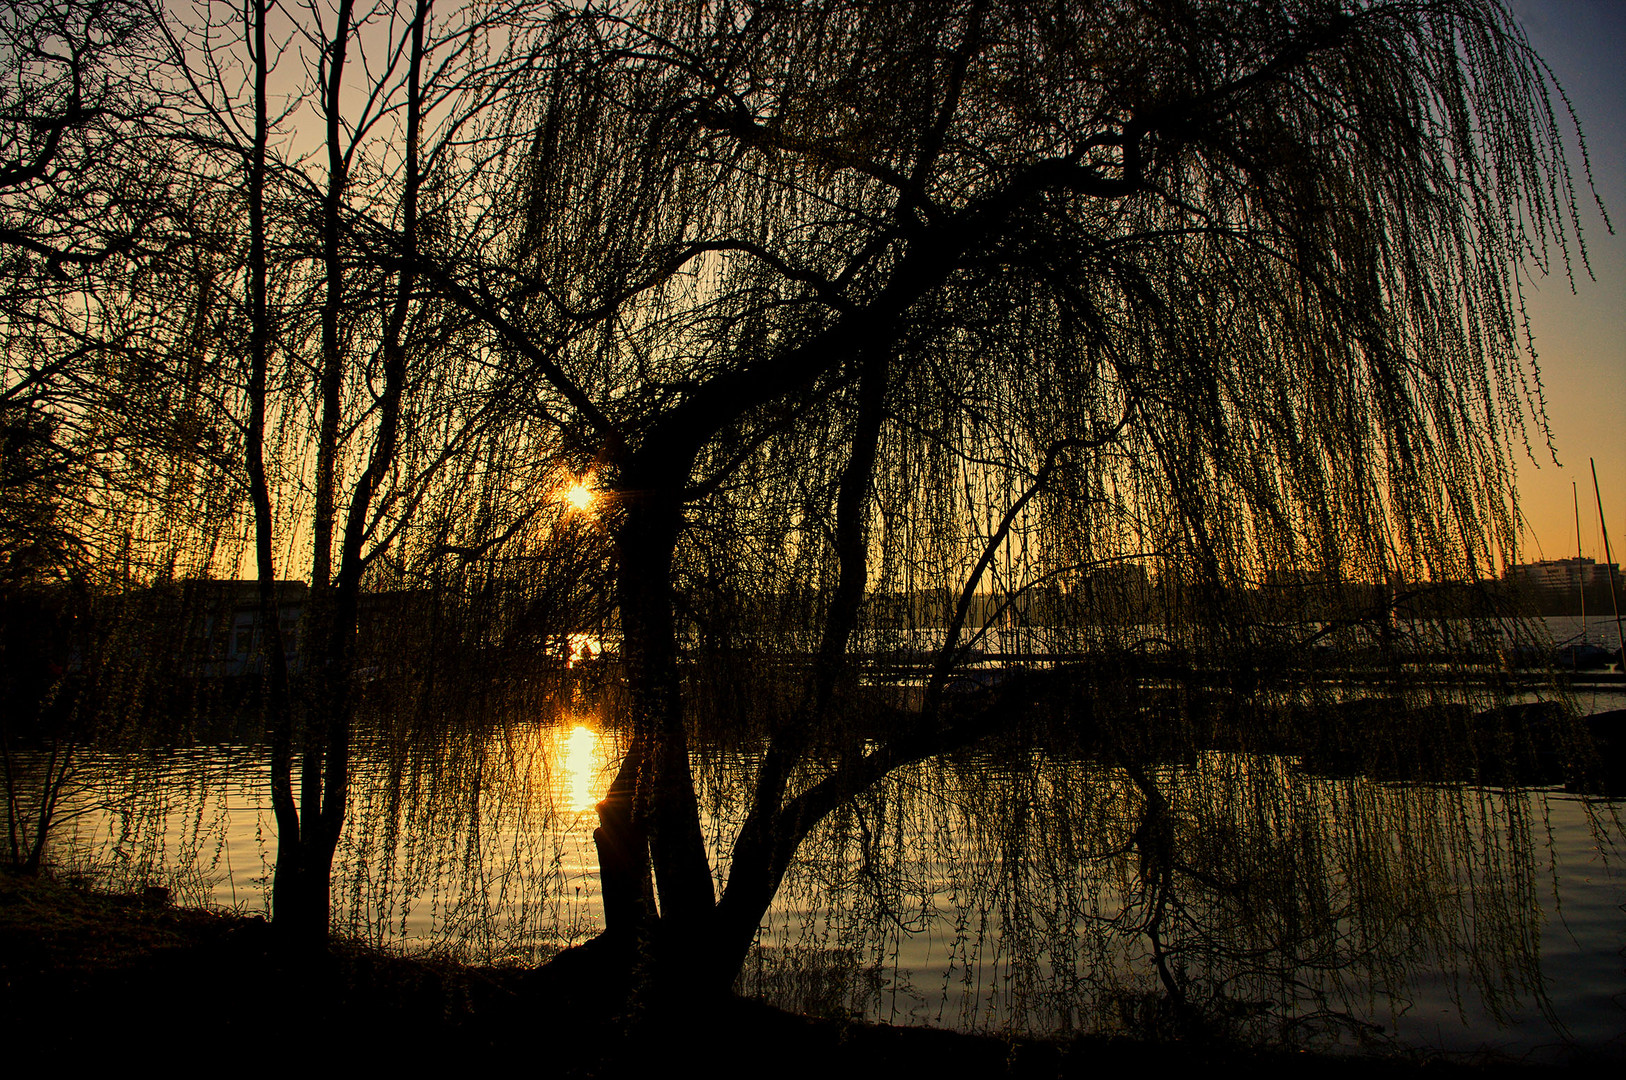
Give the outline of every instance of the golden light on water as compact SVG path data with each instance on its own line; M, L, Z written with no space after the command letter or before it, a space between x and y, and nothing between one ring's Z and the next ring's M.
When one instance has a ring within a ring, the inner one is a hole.
M564 792L568 798L570 809L578 811L593 810L599 798L596 789L603 764L597 751L598 736L588 727L577 724L563 741L561 748L564 779Z

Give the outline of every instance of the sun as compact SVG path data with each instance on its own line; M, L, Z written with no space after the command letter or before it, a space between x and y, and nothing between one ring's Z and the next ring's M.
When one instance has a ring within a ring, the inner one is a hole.
M565 491L564 500L571 508L579 512L586 512L591 510L597 500L595 492L583 481L578 480Z

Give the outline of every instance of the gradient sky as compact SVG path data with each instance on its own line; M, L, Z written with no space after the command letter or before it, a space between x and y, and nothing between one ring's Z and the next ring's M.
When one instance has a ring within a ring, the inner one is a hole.
M1575 555L1577 542L1570 483L1579 482L1582 554L1603 560L1588 457L1595 458L1611 548L1617 563L1626 558L1626 236L1626 45L1626 0L1510 0L1534 47L1552 68L1575 109L1584 130L1597 189L1617 233L1610 235L1594 206L1583 207L1582 229L1595 280L1578 271L1573 291L1561 275L1543 280L1531 298L1530 309L1558 463L1538 447L1535 461L1519 452L1520 505L1527 522L1519 556L1522 561ZM1580 181L1580 162L1577 154L1571 164Z
M1517 554L1520 561L1573 556L1578 548L1571 482L1578 483L1582 554L1602 560L1604 555L1587 458L1594 458L1615 562L1626 561L1626 234L1626 61L1626 0L1507 0L1566 92L1585 131L1596 190L1618 231L1611 236L1586 187L1578 151L1571 156L1591 277L1576 260L1573 287L1555 256L1558 275L1535 282L1527 294L1553 438L1552 453L1533 436L1533 457L1515 448L1521 511L1526 523Z

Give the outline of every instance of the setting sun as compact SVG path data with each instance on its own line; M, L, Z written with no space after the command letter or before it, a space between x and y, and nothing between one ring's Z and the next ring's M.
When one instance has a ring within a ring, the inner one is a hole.
M575 511L584 512L591 510L598 497L584 481L577 481L564 492L564 499Z

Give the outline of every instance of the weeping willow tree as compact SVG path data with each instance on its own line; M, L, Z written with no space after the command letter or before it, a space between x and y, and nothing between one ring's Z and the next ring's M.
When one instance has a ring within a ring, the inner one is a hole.
M159 55L153 23L136 4L15 4L0 21L0 699L0 757L11 865L37 871L67 796L79 790L81 750L92 740L130 739L173 717L184 725L198 704L175 681L174 615L186 602L172 582L204 573L233 546L232 523L240 506L226 479L238 441L218 391L220 364L207 345L219 327L207 296L219 261L215 252L177 249L167 241L218 206L178 195L164 180L174 161L156 132L161 97L138 76ZM169 287L178 273L201 283L181 298Z
M535 412L560 424L567 458L592 475L614 543L631 746L599 815L607 949L652 941L658 957L727 986L802 841L824 816L902 765L967 744L1056 694L1063 669L1009 676L986 693L959 693L973 651L1245 657L1262 648L1248 611L1282 614L1258 595L1312 597L1319 627L1284 645L1297 652L1359 615L1392 647L1405 593L1486 576L1513 539L1512 453L1546 440L1539 385L1519 297L1526 278L1585 262L1556 86L1506 8L1493 0L1393 4L1307 1L1241 5L656 3L560 10L547 24L549 61L522 109L506 115L515 212L479 259L439 264L424 273L503 337ZM691 770L692 725L726 708L755 723L765 739L728 851L707 851ZM870 686L885 654L918 662L919 692L885 698ZM1112 693L1134 714L1142 683L1127 678ZM1133 723L1111 751L1133 768Z

